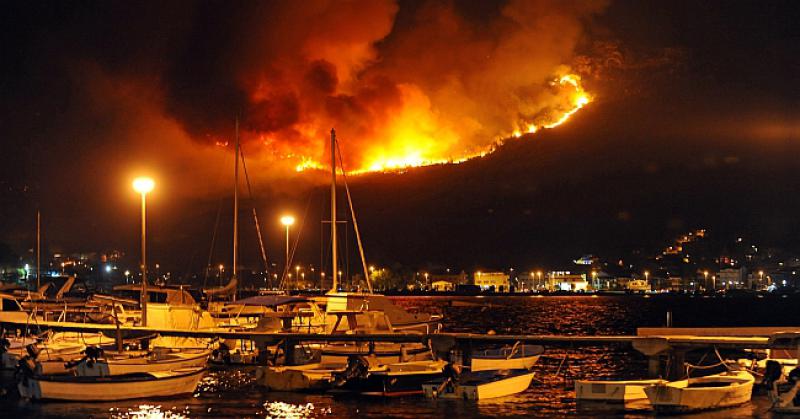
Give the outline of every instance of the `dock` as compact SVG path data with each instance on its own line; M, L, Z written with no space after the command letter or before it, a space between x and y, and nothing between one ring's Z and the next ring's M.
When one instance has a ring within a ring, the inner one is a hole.
M639 328L636 335L552 335L451 333L445 332L434 333L352 334L340 333L328 334L283 332L235 331L224 329L185 330L130 326L119 326L112 324L95 324L43 321L34 323L6 321L0 324L5 330L83 332L99 332L111 336L140 336L155 335L190 338L253 340L257 346L278 344L354 342L424 343L437 353L446 353L452 350L458 350L465 354L471 353L472 348L482 345L523 343L540 345L552 348L570 348L618 345L628 346L648 357L648 374L653 377L668 377L680 374L686 354L691 351L711 348L732 350L759 349L784 349L797 350L800 343L800 327L689 328Z

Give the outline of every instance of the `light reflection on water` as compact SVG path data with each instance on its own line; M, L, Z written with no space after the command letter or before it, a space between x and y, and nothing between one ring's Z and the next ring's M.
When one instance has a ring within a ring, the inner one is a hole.
M162 406L148 405L140 405L136 408L129 408L122 411L117 408L109 408L109 417L116 419L186 419L189 412L188 408L179 413L174 411L174 406L173 409L162 410Z
M411 398L388 400L313 394L268 392L253 383L253 370L213 371L204 379L195 395L178 399L101 403L27 403L8 397L0 397L0 411L3 417L27 417L202 418L232 417L283 418L403 418L416 419L434 417L453 418L502 417L654 417L649 410L623 411L620 406L575 404L573 382L577 379L640 379L646 371L646 359L638 353L621 346L548 349L535 368L536 376L530 389L521 394L506 398L476 402ZM638 326L662 326L667 309L673 311L675 326L790 325L800 316L800 305L793 299L676 299L629 297L558 297L524 298L484 298L479 301L491 302L491 307L448 307L445 298L399 299L400 304L446 315L446 331L514 333L605 334L633 334ZM704 413L700 416L723 419L761 417L767 413L768 403L765 396L757 396L752 403L738 408Z

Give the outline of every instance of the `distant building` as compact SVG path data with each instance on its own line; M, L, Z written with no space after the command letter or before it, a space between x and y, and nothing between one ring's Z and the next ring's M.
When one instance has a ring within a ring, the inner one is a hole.
M541 271L536 272L524 272L519 274L516 279L517 290L523 292L530 292L547 288L547 280Z
M549 286L550 290L573 291L586 291L589 285L585 274L572 273L569 271L553 271L548 274Z
M635 279L631 277L626 277L624 278L618 278L618 283L626 289L626 290L634 292L646 292L651 290L650 284L644 279L639 278Z
M666 281L667 288L671 291L680 291L684 289L683 279L679 276L669 276Z
M433 282L444 281L449 282L455 285L462 285L468 283L466 271L465 273L463 270L459 273L442 272L440 273L430 273L430 280Z
M494 288L493 289L498 292L504 292L509 290L509 275L502 272L485 272L477 271L473 278L474 284L485 290Z
M717 287L720 288L736 289L745 288L750 289L749 278L747 275L746 268L742 267L743 268L725 268L720 270L718 276Z
M431 284L433 291L444 292L454 291L456 286L457 285L452 282L447 281L439 280L441 281L436 281Z

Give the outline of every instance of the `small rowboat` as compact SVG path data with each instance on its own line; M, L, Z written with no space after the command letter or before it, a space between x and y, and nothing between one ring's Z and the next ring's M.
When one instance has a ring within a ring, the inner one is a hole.
M58 376L43 376L23 377L18 385L20 396L27 399L38 400L84 401L113 401L143 398L170 397L193 393L206 370L202 367L196 367L170 371L128 374L124 375L107 377L84 377L64 375Z
M577 380L575 384L576 399L579 401L597 401L617 403L623 403L627 401L640 400L646 400L647 398L644 389L649 386L666 384L667 380L655 379L653 380L608 381Z
M517 369L519 370L485 371L465 373L454 379L448 379L433 381L423 385L423 392L426 397L431 398L477 400L502 397L520 393L526 390L530 385L535 373L526 369Z
M497 349L491 349L473 354L471 363L470 370L474 372L488 370L531 369L536 363L545 349L541 346L537 345L526 345L516 344L512 347L504 347Z
M730 372L694 378L647 387L644 390L651 404L659 412L687 412L730 407L746 403L751 400L752 390L754 383L754 377L746 371L730 371Z

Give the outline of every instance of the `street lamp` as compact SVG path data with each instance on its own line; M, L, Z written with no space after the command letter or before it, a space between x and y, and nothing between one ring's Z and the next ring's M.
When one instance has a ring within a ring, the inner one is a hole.
M703 273L704 275L704 286L707 287L708 285L708 277L709 273L706 269Z
M595 288L596 291L598 287L599 289L599 285L597 282L597 278L598 274L597 271L592 270L591 274L593 282L593 285Z
M147 275L146 252L146 194L152 191L155 185L154 180L148 177L140 177L135 179L132 184L134 190L141 194L141 265L142 277L140 301L141 310L142 326L147 326Z
M648 285L650 285L649 282L649 271L644 271L645 280ZM651 289L653 288L651 284Z
M294 224L295 220L294 216L289 215L285 215L280 218L281 224L285 226L285 272L288 272L289 268L289 243L290 245L289 237L289 233L290 227Z

